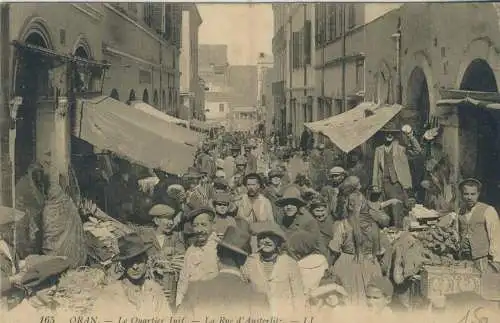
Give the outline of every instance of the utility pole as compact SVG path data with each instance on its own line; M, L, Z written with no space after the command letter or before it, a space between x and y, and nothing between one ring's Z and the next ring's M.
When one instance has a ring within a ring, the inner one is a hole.
M401 73L401 22L399 19L397 28L397 32L392 35L392 38L395 39L396 43L396 103L398 104L402 104L402 94Z

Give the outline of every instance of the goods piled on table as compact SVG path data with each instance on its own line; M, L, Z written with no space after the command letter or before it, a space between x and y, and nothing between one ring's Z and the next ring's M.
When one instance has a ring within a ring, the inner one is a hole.
M64 310L71 310L76 315L90 314L92 312L94 303L100 294L100 290L106 283L106 276L103 270L96 268L81 267L75 270L71 270L66 273L60 278L57 291L56 298L59 305L59 309Z
M93 216L90 216L87 222L85 222L83 226L84 228L86 244L88 248L89 257L98 262L106 262L119 253L118 246L118 239L134 230L105 214L102 210L97 209Z
M456 264L455 257L457 256L459 249L459 236L457 231L452 227L446 227L434 226L425 231L419 233L415 236L422 244L426 251L424 255L426 259L424 264L433 265L446 265L448 266Z

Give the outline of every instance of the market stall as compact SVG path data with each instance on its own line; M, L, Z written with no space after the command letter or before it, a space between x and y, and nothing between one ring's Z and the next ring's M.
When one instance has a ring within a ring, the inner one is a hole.
M400 105L391 105L379 104L371 102L363 102L354 108L341 114L333 116L329 118L314 122L303 124L314 132L323 134L331 140L338 148L347 153L365 142L390 121L404 108Z
M78 118L77 125L73 131L73 135L89 143L98 149L111 151L136 163L149 168L157 168L173 174L181 174L185 172L193 158L200 139L198 134L190 130L165 121L150 114L130 107L109 97L101 96L93 99L83 100L78 101L77 114Z
M142 111L158 118L174 124L188 126L189 122L186 120L180 119L161 112L153 107L141 101L134 101L130 103L132 107Z

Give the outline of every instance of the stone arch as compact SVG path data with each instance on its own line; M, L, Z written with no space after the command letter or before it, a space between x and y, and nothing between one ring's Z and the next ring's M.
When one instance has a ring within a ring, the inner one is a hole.
M437 86L434 79L432 69L432 64L430 58L425 51L416 51L409 58L403 67L402 79L406 80L406 90L403 86L403 100L407 105L412 102L411 91L410 86L413 86L414 82L421 80L422 75L421 71L425 77L429 99L429 114L432 115L435 113L436 95ZM402 81L404 87L405 82ZM420 70L416 70L417 67Z
M72 52L75 56L77 56L89 59L93 58L93 54L92 49L87 39L84 35L79 35L75 43L74 44ZM82 54L80 53L85 53L85 55L83 56L77 54Z
M455 84L455 88L460 88L464 79L466 73L472 62L481 59L487 63L495 76L496 88L500 88L500 75L497 67L500 66L500 49L496 47L489 37L480 37L472 40L465 48L460 62Z
M117 89L115 88L113 88L110 94L110 97L116 100L119 100L119 94Z
M23 42L25 42L31 37L36 34L38 36L42 39L44 44L45 45L41 46L49 49L54 49L54 44L52 36L50 32L50 29L46 20L40 17L31 17L26 20L24 25L18 38Z
M429 119L430 115L430 104L431 100L430 98L429 83L426 75L422 67L418 66L415 66L409 76L406 87L406 106L408 113L409 122L419 130L422 130Z
M153 105L158 108L159 103L159 99L158 90L156 89L154 90L153 99Z

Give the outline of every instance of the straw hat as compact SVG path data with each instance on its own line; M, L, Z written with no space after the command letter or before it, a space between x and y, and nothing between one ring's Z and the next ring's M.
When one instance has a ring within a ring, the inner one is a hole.
M265 222L258 222L252 223L250 229L252 233L253 234L257 236L264 234L269 234L280 238L284 241L286 240L286 236L284 231L283 231L279 225L272 221L267 221Z
M313 298L318 298L334 293L340 295L344 297L347 297L348 295L344 287L338 284L334 279L327 277L322 279L321 279L319 287L318 287L310 292L310 297Z

